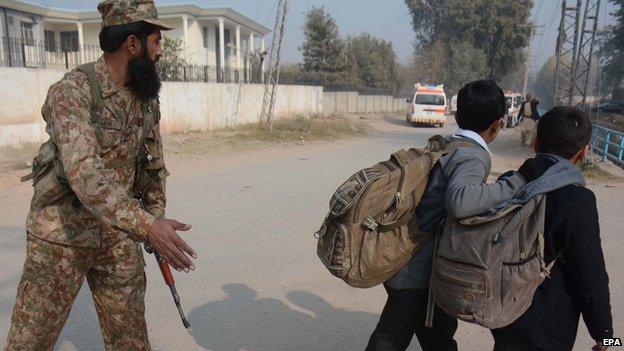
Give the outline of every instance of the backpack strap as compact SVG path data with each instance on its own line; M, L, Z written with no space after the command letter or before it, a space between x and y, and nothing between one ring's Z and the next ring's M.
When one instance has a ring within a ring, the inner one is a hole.
M559 259L563 257L563 249L560 249L554 259L547 265L546 265L544 260L543 253L545 247L544 242L544 237L541 232L538 236L538 254L540 262L541 276L544 278L550 278L550 273L555 264Z
M91 112L93 111L93 107L97 103L102 103L102 99L101 94L95 73L95 61L90 63L84 64L76 68L77 70L86 74L88 79L91 91ZM33 160L33 170L28 174L20 178L20 182L25 182L30 180L34 178L42 169L38 166L43 166L49 162L52 162L59 157L55 153L53 158L48 160L39 160L36 156ZM54 142L51 138L49 141L55 149L56 147Z
M95 66L96 62L90 62L77 67L77 70L86 74L90 86L91 94L91 111L93 111L94 107L98 105L102 105L104 102L101 93L95 70Z
M434 313L435 304L432 290L433 284L433 280L430 273L430 277L427 302L427 306L425 320L425 327L431 328L433 323ZM439 235L434 235L434 241L433 256L434 258L437 251L437 249L439 239ZM431 272L433 272L433 263L432 268Z

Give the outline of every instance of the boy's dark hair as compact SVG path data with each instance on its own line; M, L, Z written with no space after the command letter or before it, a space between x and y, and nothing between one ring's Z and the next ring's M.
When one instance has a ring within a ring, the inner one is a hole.
M456 122L460 128L473 131L479 133L486 130L497 120L505 116L506 109L505 98L503 90L492 80L478 80L466 84L459 92L457 98L457 103Z
M135 35L144 46L146 45L148 36L160 29L156 25L141 21L126 24L104 27L99 34L99 38L100 48L105 52L111 53L117 51L130 35Z
M555 154L564 158L569 159L575 155L580 150L589 144L592 136L592 124L588 115L582 111L576 108L563 106L557 106L548 111L539 119L537 130L538 152Z

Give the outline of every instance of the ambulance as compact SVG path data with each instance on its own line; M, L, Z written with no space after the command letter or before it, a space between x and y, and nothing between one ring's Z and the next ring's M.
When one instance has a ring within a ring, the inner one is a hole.
M406 118L407 122L416 125L426 124L427 125L443 127L446 121L447 101L443 85L431 84L421 84L415 84L415 91L413 97L407 100L410 105Z
M511 91L505 92L506 109L506 119L505 123L507 128L512 128L516 126L518 122L517 119L521 105L522 101L522 95Z

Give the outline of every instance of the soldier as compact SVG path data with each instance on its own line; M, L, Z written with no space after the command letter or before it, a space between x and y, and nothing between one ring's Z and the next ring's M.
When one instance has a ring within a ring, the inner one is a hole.
M159 21L154 3L150 0L106 0L97 5L102 17L102 28L99 37L103 55L98 61L81 66L65 75L63 79L50 87L42 112L50 139L43 145L33 163L33 174L34 192L27 220L27 253L14 307L6 350L52 350L67 318L71 307L85 277L92 293L106 347L110 350L150 350L144 314L145 276L141 242L147 240L176 270L194 270L194 265L187 255L196 258L195 252L177 235L176 230L187 231L192 226L165 218L165 178L168 174L165 168L159 125L158 93L161 85L154 65L162 55L160 30L173 29Z

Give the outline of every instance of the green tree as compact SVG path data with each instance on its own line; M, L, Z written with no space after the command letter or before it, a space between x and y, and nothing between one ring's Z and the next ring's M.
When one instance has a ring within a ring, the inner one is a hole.
M182 79L184 67L188 65L188 63L184 57L182 57L183 52L183 42L179 39L170 38L165 36L162 43L163 51L163 55L157 64L157 69L162 80L178 80Z
M532 90L535 96L540 102L541 107L548 109L552 108L555 78L556 60L555 56L550 56L538 72L536 79L532 86Z
M615 24L608 26L603 33L604 43L601 50L601 54L605 61L604 71L604 75L606 82L617 90L623 85L624 81L624 0L609 0L616 6L616 10L612 14L615 18ZM615 95L619 95L617 91Z
M485 53L480 49L473 46L468 42L462 42L448 48L447 56L447 65L446 69L442 75L443 82L445 83L447 91L455 93L468 82L480 79L487 75L488 69L487 59Z
M417 50L409 65L407 77L408 84L421 83L427 83L444 84L446 91L450 94L456 94L461 87L468 82L485 77L488 69L485 55L482 50L474 47L468 42L462 42L450 47L441 41L436 41L423 48Z
M338 27L335 21L323 7L313 7L307 14L307 18L304 27L304 42L299 48L302 53L303 59L303 71L310 76L315 76L324 81L338 81L344 78L346 67L346 58L344 54L344 44L339 35Z
M351 74L355 74L357 78L355 80L366 86L370 87L390 89L393 93L397 91L400 85L398 71L398 61L393 47L391 42L373 37L369 33L364 33L357 36L351 37L346 40L345 49L349 68L354 67Z
M500 80L499 84L504 90L508 90L516 92L522 92L524 85L524 81L526 69L526 65L519 65L515 70L511 72Z
M522 49L528 44L531 34L530 11L533 5L533 0L512 1L508 0L404 0L412 16L412 23L415 34L415 45L417 49L430 48L434 43L439 42L450 48L454 47L461 43L467 42L485 54L488 69L487 76L492 79L499 80L513 72L523 60ZM452 50L445 49L445 55L450 55Z

